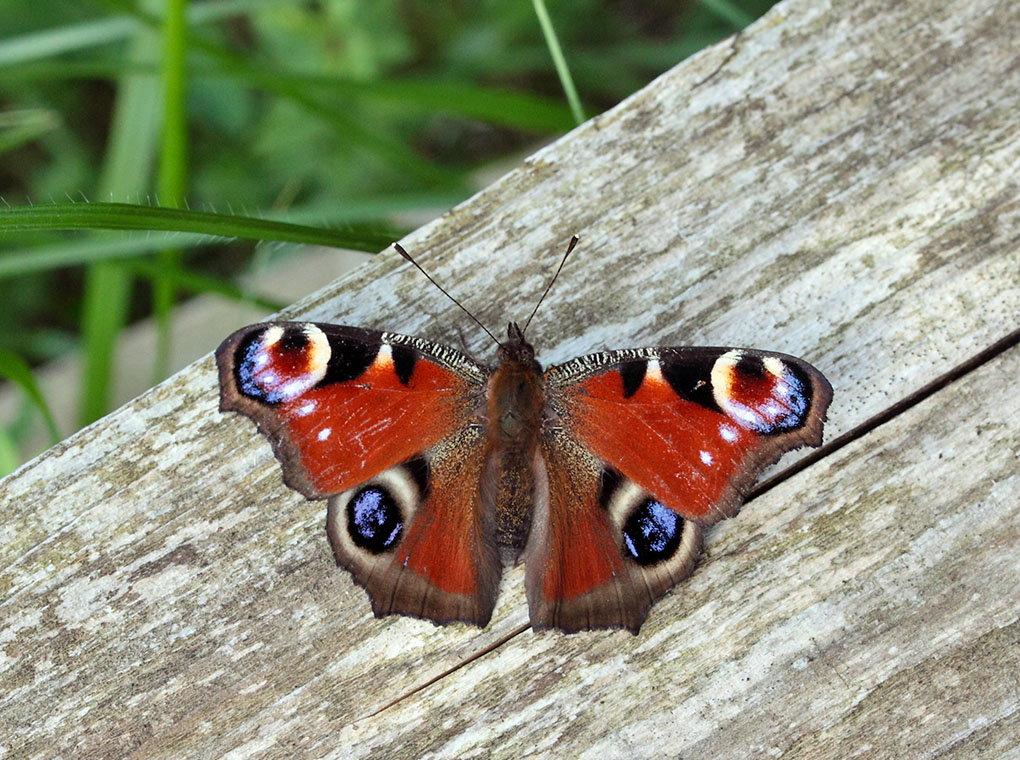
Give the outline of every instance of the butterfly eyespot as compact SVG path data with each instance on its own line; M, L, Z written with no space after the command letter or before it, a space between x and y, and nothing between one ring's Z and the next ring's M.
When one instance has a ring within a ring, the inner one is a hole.
M388 561L411 529L418 509L430 490L430 466L424 458L418 457L379 473L376 477L354 488L332 496L328 500L326 528L337 562L349 567L353 557L359 557L358 562Z
M670 558L677 550L680 544L684 521L674 512L657 501L647 499L631 512L624 525L622 531L626 551L640 565L651 565Z
M744 428L762 435L781 433L804 426L808 410L810 381L795 364L786 362L776 356L761 356L747 354L739 350L731 350L718 358L712 369L712 383L718 406Z
M298 397L321 381L326 374L331 352L328 340L319 328L312 324L299 325L271 325L260 330L254 330L239 343L235 356L235 373L239 390L247 397L272 405Z
M353 542L359 547L375 554L383 553L391 549L398 543L403 532L403 518L401 511L392 495L384 489L374 485L361 489L347 503L348 531Z

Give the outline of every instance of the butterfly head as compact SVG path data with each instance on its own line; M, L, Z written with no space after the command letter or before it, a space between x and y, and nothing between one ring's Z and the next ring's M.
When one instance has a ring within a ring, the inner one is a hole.
M501 363L507 364L511 363L521 365L540 372L541 368L535 358L535 352L533 346L526 340L522 328L515 322L509 322L507 330L507 341L500 344L498 355Z

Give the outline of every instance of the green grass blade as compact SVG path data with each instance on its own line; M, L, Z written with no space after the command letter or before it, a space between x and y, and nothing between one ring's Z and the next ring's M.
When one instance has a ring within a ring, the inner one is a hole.
M121 260L146 256L152 253L177 247L202 245L208 241L208 236L170 233L162 240L146 235L131 233L120 237L105 235L93 235L83 239L10 250L0 254L0 279L23 276L65 267L87 265L102 261Z
M116 338L127 319L129 291L131 282L126 270L114 264L105 263L93 266L88 271L85 284L81 324L84 366L82 380L79 425L84 426L104 415L109 409L112 396L111 385L112 381Z
M181 206L187 191L187 167L188 159L186 97L186 68L187 34L185 14L188 6L187 0L167 0L163 28L163 66L162 70L163 100L163 122L158 181L158 195L163 205L176 208ZM156 354L153 369L153 384L157 383L169 374L169 359L171 336L171 321L175 295L175 273L180 267L182 260L182 250L174 249L159 253L162 274L153 281L153 309L157 335Z
M21 460L17 446L12 436L7 429L0 427L0 479L14 471L21 464Z
M61 439L53 416L49 407L40 391L28 364L18 356L0 347L0 375L20 387L28 399L38 410L42 416L50 438L51 445L56 443Z
M175 248L195 248L209 243L210 235L180 232L166 232L156 235L128 232L117 235L93 235L83 238L8 250L0 255L0 279L22 276L63 267L80 266L107 260L128 260L146 256L152 253ZM313 205L294 207L284 212L266 212L267 219L300 223L316 223L320 229L327 224L342 224L348 226L341 232L374 231L363 225L356 227L349 226L369 220L386 220L396 215L412 212L417 216L423 211L433 216L455 205L466 198L465 193L447 193L426 192L389 194L382 196L370 196L343 202L323 201ZM403 237L403 231L375 229L379 240L393 241ZM386 245L381 242L376 246L357 249L370 252L380 250ZM2 208L0 208L0 230L4 229ZM341 246L354 249L353 245Z
M174 209L123 203L74 203L39 206L19 206L0 209L0 232L8 231L105 229L110 230L159 230L198 233L217 238L283 241L350 249L375 253L396 239L397 232L354 227L343 230L333 230L270 220L183 209ZM0 275L4 274L4 265L0 263ZM0 255L0 262L8 258Z
M105 414L110 408L117 336L127 320L131 287L131 276L115 262L101 262L90 267L86 275L81 321L83 368L78 421L83 426ZM142 75L126 75L118 83L108 144L98 188L100 197L114 199L134 197L145 192L149 185L151 161L157 137L160 108L160 94L157 77ZM125 56L125 61L155 64L158 60L158 37L147 28L139 28Z
M585 120L583 109L572 78L553 26L545 6L544 0L533 0L533 6L555 66L557 72L575 120L577 124L582 124Z
M108 259L117 259L130 273L154 280L160 271L158 263L142 257L157 250L197 245L207 242L207 236L189 235L174 236L173 242L147 240L147 236L132 235L125 239L104 239L93 237L87 240L19 250L0 255L0 278L19 276L66 266L80 265ZM278 311L285 307L284 303L246 292L226 281L182 267L173 273L174 285L177 290L196 294L213 293L235 300L250 301L268 310Z
M52 57L70 51L107 43L116 40L128 37L139 28L138 20L125 16L74 24L0 40L0 67L14 65Z
M555 100L540 95L479 85L447 79L427 78L358 81L349 78L294 72L277 72L272 75L282 84L286 82L297 89L316 90L316 102L324 97L357 99L361 103L397 104L406 109L426 114L441 113L468 118L502 126L546 133L568 131L575 123L570 109ZM3 75L6 82L57 81L71 79L115 79L125 73L153 73L157 68L139 65L129 66L110 61L94 61L39 63L9 68ZM254 85L243 72L201 62L190 62L187 75L192 79L231 79L247 87ZM657 49L656 56L666 57Z
M285 74L297 86L310 86L326 89L334 96L344 96L364 102L374 102L398 104L405 108L431 113L443 113L510 127L541 132L559 132L568 130L575 125L571 110L556 102L542 96L484 87L468 83L433 78L360 81L342 78L299 74Z

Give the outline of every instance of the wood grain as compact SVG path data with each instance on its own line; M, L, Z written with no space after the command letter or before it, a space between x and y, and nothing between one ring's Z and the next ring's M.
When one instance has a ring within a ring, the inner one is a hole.
M643 757L1018 757L1020 417L1015 386L1020 364L1014 347L757 498L736 519L710 531L703 566L655 607L639 637L613 631L569 636L527 631L521 568L508 571L492 624L485 631L404 619L373 620L364 593L333 566L323 531L324 508L285 489L268 446L245 420L217 414L214 370L208 357L40 457L0 483L0 757ZM600 348L659 343L756 346L804 356L834 381L828 438L851 432L1020 327L1020 6L1005 2L824 3L787 0L742 34L685 62L624 102L534 156L485 191L402 242L490 326L526 316L571 232L581 232L581 247L529 333L547 364ZM464 342L479 356L492 355L487 341L395 254L386 254L289 309L286 313Z

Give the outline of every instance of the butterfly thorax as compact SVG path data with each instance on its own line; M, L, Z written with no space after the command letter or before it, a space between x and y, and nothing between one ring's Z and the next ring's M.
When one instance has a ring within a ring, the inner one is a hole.
M508 341L499 348L500 364L490 379L487 394L488 411L486 481L483 485L483 499L495 501L497 519L496 530L498 543L518 553L524 545L529 531L534 495L533 466L539 443L544 402L544 384L541 365L535 360L533 347L525 340L522 332L515 322L508 327Z

